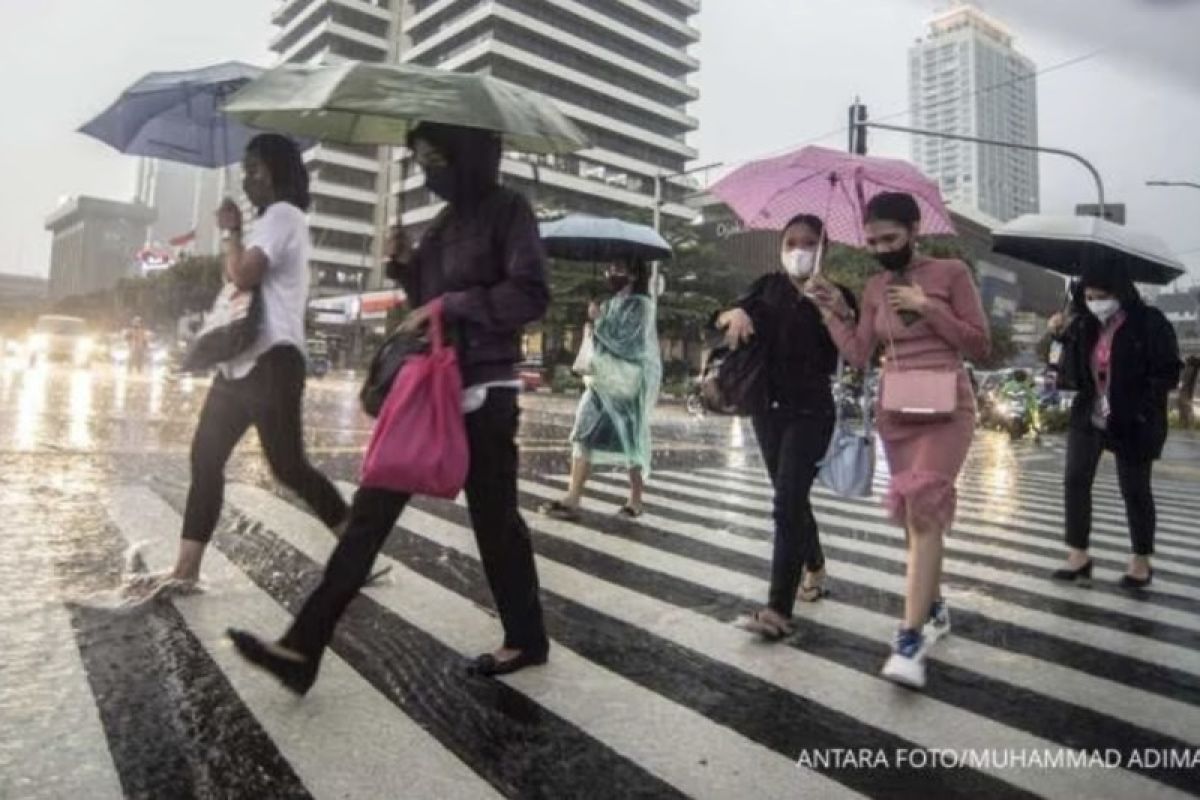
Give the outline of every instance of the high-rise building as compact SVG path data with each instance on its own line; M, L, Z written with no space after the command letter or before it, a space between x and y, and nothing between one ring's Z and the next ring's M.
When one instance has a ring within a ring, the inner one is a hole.
M1013 33L1004 25L965 0L953 0L950 8L931 19L928 34L910 49L910 103L915 128L1030 145L1037 145L1037 94L1034 63L1015 49ZM972 208L1003 221L1039 210L1039 171L1037 154L1032 152L915 135L912 146L913 160L940 184L945 199L961 207Z
M138 275L136 256L145 243L148 228L155 218L154 211L144 205L84 196L68 198L46 219L45 228L53 234L49 283L49 296L52 301L114 288L122 278Z
M493 75L545 94L582 127L594 146L572 156L534 157L519 153L505 154L504 181L529 195L542 213L579 212L628 215L636 209L650 216L655 206L656 177L661 178L661 211L665 217L690 218L693 213L682 201L691 188L679 174L697 154L686 138L699 125L686 109L699 95L687 79L700 65L689 49L700 37L689 21L699 12L700 0L338 0L285 0L273 17L280 30L271 46L285 61L390 60ZM313 232L318 286L344 288L340 277L365 276L373 263L374 237L385 217L395 218L401 196L405 223L416 235L433 218L440 205L423 187L418 171L406 168L399 152L393 164L381 163L375 149L322 146L309 155L314 178Z
M375 265L375 243L377 200L383 189L379 148L321 144L306 151L305 158L310 170L312 205L310 216L313 279L311 284L314 295L335 295L361 291L371 284L370 276ZM395 59L402 0L282 0L271 19L279 29L269 45L282 62L307 63L332 63L346 59L381 62Z
M215 212L227 190L220 170L211 170L156 159L142 158L139 164L135 197L138 202L155 210L156 218L149 228L147 240L151 245L172 247L178 252L189 252L208 255L218 253L220 240L216 225Z

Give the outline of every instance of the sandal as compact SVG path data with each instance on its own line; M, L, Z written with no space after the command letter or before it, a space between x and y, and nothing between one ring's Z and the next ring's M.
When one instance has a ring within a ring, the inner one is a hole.
M815 602L828 595L829 591L825 588L824 583L826 576L826 571L823 567L815 571L805 570L802 582L796 598L802 601L810 603Z
M544 515L562 521L577 522L582 518L579 509L570 506L560 501L552 501L543 505L539 508L539 512Z
M795 627L789 622L777 623L765 618L765 608L752 614L740 617L735 621L735 625L744 630L757 634L765 640L774 642L779 641L796 631Z
M617 515L632 519L636 519L643 515L643 511L639 510L628 504L625 504L618 510Z

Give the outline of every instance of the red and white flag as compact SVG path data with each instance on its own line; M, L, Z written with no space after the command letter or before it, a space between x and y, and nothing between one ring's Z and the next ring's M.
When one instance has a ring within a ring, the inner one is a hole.
M195 229L173 237L168 240L169 245L176 248L180 248L185 246L194 242L196 238L196 230Z

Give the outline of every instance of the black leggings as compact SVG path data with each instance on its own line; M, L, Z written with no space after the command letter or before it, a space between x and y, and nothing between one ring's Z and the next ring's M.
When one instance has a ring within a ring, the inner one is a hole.
M774 489L773 513L775 529L771 579L768 604L771 609L786 617L791 618L804 567L814 571L821 569L825 561L809 496L818 471L818 464L826 453L833 431L834 419L832 414L800 415L781 410L773 410L753 417L755 433Z
M539 587L531 538L518 506L518 450L515 442L519 418L517 394L513 389L492 388L483 407L465 417L470 457L465 491L469 514L482 564L504 631L504 647L535 653L545 652L549 647L539 595ZM405 493L366 487L357 490L350 513L350 523L326 565L322 580L307 599L281 643L317 662L332 638L339 619L367 579L375 559L411 497Z
M233 450L251 425L255 428L272 471L281 482L300 496L326 525L333 529L346 518L347 507L336 487L310 464L304 451L302 428L302 403L306 374L305 359L296 347L286 345L273 348L261 356L250 373L242 379L230 380L218 375L208 392L191 445L191 482L184 516L183 539L207 543L211 539L221 512L225 482L224 468Z
M1108 433L1092 427L1085 429L1073 427L1068 434L1067 461L1065 480L1066 535L1067 546L1082 550L1088 550L1092 523L1092 492L1099 461L1104 449L1113 449ZM1119 487L1125 504L1132 551L1135 555L1148 556L1153 554L1156 523L1156 509L1151 486L1153 460L1132 460L1117 456L1116 461Z

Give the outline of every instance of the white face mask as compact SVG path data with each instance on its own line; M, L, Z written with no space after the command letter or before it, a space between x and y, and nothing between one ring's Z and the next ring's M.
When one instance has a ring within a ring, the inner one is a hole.
M1109 298L1104 300L1087 301L1086 304L1089 311L1102 323L1106 323L1120 308L1119 301L1115 298Z
M804 278L811 274L813 270L816 256L815 251L800 249L781 252L781 263L786 272L793 278Z

